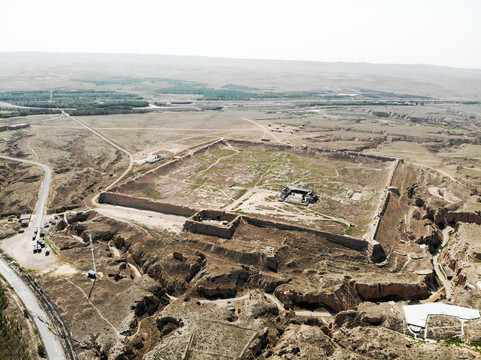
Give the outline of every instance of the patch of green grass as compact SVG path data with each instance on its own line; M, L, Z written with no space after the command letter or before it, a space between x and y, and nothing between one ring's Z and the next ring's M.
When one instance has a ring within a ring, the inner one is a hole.
M212 149L209 153L210 156L216 159L226 156L232 155L232 154L236 153L236 151L232 149L218 148L214 148L216 149Z
M450 338L446 340L445 339L445 343L449 345L461 346L464 342L460 337L456 336Z
M142 191L145 196L152 199L157 200L161 198L161 193L159 192L155 189L151 188L147 189Z
M242 189L235 195L234 200L237 200L244 195L247 191L247 190L248 189L244 188Z

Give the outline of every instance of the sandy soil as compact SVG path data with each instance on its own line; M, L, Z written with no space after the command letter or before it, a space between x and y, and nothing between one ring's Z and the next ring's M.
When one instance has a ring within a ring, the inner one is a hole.
M136 224L136 223L145 225L149 227L159 228L174 232L180 232L186 219L185 217L160 213L156 212L123 207L110 205L98 204L95 208L96 211L105 216L129 222Z

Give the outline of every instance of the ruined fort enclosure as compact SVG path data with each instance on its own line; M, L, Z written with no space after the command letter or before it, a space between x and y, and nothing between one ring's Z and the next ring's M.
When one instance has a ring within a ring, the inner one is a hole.
M118 187L113 191L124 194L199 209L204 208L225 210L242 214L255 214L309 226L313 228L340 234L363 235L367 230L367 226L372 219L380 197L381 191L385 187L391 163L342 153L322 153L312 150L305 150L281 146L226 140L190 155L160 166L144 175L129 181ZM316 203L306 206L278 201L282 191L288 184L313 190L318 194L319 199Z

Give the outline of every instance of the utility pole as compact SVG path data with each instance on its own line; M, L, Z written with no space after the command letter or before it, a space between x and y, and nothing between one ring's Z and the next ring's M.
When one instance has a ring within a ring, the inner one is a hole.
M93 272L91 269L88 273L88 277L93 278L94 280L90 291L88 296L88 300L89 302L93 291L93 289L97 280L97 274L95 261L93 244L92 240L91 233L89 233L90 249L92 254L93 268Z
M94 251L93 244L92 240L91 233L89 233L90 249L92 254L93 268L94 274L96 279L97 275L96 266L95 262Z

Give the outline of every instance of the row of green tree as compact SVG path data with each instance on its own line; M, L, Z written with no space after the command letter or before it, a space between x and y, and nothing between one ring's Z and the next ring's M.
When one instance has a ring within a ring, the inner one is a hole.
M52 92L48 91L20 91L0 93L0 101L6 101L13 104L28 107L28 109L17 109L6 112L0 113L0 117L4 118L16 116L21 116L41 114L52 114L59 113L58 108L63 108L72 109L71 114L76 115L102 115L137 112L142 111L136 108L148 107L149 103L139 96L134 94L122 93L110 91L80 90L75 91L57 90Z
M26 340L22 335L22 328L18 321L11 316L4 314L4 310L8 307L8 299L6 295L6 290L0 283L0 359L11 360L26 360L31 358L28 349L28 345Z

